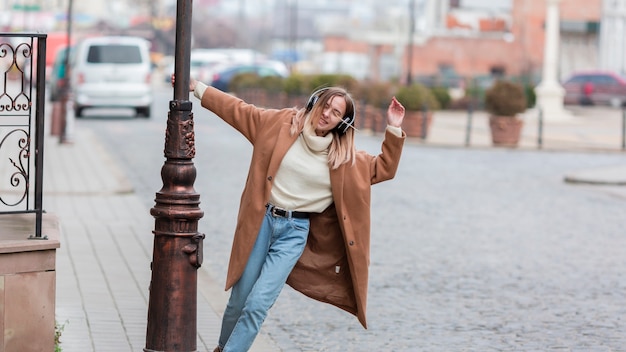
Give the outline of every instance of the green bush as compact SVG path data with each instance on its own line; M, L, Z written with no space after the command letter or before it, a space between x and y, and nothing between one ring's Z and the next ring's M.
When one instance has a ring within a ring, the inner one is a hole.
M229 91L235 92L239 92L242 90L252 88L260 88L260 78L257 74L253 73L241 73L243 74L238 74L234 76L228 86Z
M55 347L55 352L62 352L61 341L61 336L64 330L65 326L68 322L67 321L63 324L59 324L55 319L55 333L54 337Z
M244 73L234 76L228 87L230 91L239 92L246 89L255 88L261 89L273 93L279 92L283 90L285 78L277 76L267 76L261 77L253 73Z
M404 106L407 111L420 111L425 108L429 110L435 110L440 109L440 105L434 94L428 88L421 84L417 83L408 86L403 86L398 89L395 94L398 101Z
M385 107L389 104L391 97L392 85L387 82L363 82L355 91L353 95L355 99L365 101L366 103L376 107Z
M444 109L448 108L451 102L451 97L447 88L443 87L432 87L431 91L439 103L440 107Z
M536 94L533 86L527 84L526 86L525 84L525 93L527 101L527 108L531 108L535 106L536 100Z
M339 74L321 74L319 75L315 75L310 77L309 84L309 92L320 88L327 87L336 86L344 88L352 93L357 89L358 85L358 81L349 75Z
M259 78L259 87L269 92L275 93L280 92L283 90L285 79L279 76L267 76Z
M283 83L283 90L290 96L295 96L306 95L310 93L308 86L309 85L307 77L303 75L299 74L291 74Z
M527 100L522 85L506 80L497 80L485 93L485 110L492 115L503 116L514 116L526 110L527 104Z

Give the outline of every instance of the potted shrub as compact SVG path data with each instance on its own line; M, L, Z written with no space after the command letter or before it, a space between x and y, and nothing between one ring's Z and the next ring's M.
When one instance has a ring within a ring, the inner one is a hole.
M527 104L526 98L523 87L519 84L505 80L497 80L485 93L485 110L490 114L489 118L489 122L492 138L492 142L494 146L501 146L514 147L518 145L523 125L523 121L518 115L526 110Z
M402 86L397 90L395 95L398 101L405 107L406 111L405 117L403 123L403 129L408 136L426 138L432 121L432 112L440 108L439 103L433 93L428 88L421 84L416 83L409 86Z
M308 82L310 78L304 75L296 73L294 73L285 79L283 86L283 92L285 93L287 101L283 106L298 107L302 107L306 104L309 94L311 93L308 88L309 83Z
M386 111L390 102L392 86L387 82L372 82L366 81L360 85L353 96L359 105L359 116L363 116L357 122L359 127L365 130L369 130L375 133L383 130L386 126Z

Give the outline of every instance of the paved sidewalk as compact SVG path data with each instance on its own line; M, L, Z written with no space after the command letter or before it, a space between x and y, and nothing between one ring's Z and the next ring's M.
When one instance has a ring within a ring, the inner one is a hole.
M548 152L570 151L579 152L607 152L626 153L624 137L624 119L622 110L605 107L597 107L589 108L573 106L567 106L572 115L565 119L555 119L545 118L540 125L538 112L530 109L523 115L524 125L517 150L544 150ZM432 126L426 141L416 137L413 142L431 146L452 147L493 148L488 123L488 114L483 111L477 111L470 115L464 111L437 111L434 116ZM592 170L573 170L564 176L565 182L613 186L621 186L626 185L626 163L621 165L614 165Z
M90 129L78 129L75 134L73 144L59 144L57 138L47 137L45 148L44 209L58 216L61 227L61 246L57 253L57 282L56 317L59 324L64 325L61 346L64 352L94 351L103 352L141 351L145 346L152 248L154 221L147 208L133 192L132 186ZM221 317L227 298L222 282L215 282L204 267L198 270L198 332L197 351L213 351L218 339ZM254 344L252 351L281 351L263 332Z
M132 185L92 131L78 126L71 144L59 144L56 138L47 136L45 154L44 209L58 216L61 224L61 246L57 254L57 294L56 313L58 323L64 325L61 341L64 352L85 351L141 351L145 346L147 315L154 220L148 209L133 192ZM612 150L620 153L619 125L613 119L610 125L600 118L592 120L578 117L570 122L547 122L543 128L552 136L544 141L544 149L565 150ZM222 282L216 282L204 266L198 272L198 351L213 351L219 334L220 316L227 298ZM414 139L409 142L444 147L464 147L467 122L465 113L440 113L436 116L428 141ZM580 170L564 176L566 181L573 182L580 181L601 182L617 185L626 183L626 164L600 170ZM490 148L485 114L477 113L472 117L473 127L471 146L477 148ZM527 121L521 149L537 149L537 123L530 117ZM253 351L281 351L279 347L267 334L262 333L253 346Z
M545 117L539 124L539 113L535 110L528 110L521 116L524 123L518 149L555 151L616 152L622 151L622 138L623 118L621 110L605 107L567 107L573 116L566 118L553 118ZM434 146L465 147L468 140L468 130L470 131L469 138L469 146L475 148L492 148L488 119L489 115L483 111L477 111L470 114L465 111L435 111L432 125L425 143Z

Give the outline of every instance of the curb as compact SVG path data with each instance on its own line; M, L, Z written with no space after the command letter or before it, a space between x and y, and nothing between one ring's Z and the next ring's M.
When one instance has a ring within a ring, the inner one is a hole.
M570 183L601 185L626 186L626 166L608 166L606 167L576 171L566 175L565 174L564 181Z

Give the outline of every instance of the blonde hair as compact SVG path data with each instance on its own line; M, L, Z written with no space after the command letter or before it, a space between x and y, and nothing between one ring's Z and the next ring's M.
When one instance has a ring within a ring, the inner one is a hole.
M309 123L313 130L315 129L326 103L332 98L336 96L344 97L346 104L346 110L345 115L356 116L356 107L352 99L349 94L345 89L337 87L330 87L319 93L317 101L312 107L300 108L292 119L291 136L303 130L307 116L311 116ZM350 163L354 166L356 150L354 143L354 128L348 128L345 134L341 134L334 130L332 131L333 139L329 147L328 160L329 167L332 169L337 169L343 164Z

